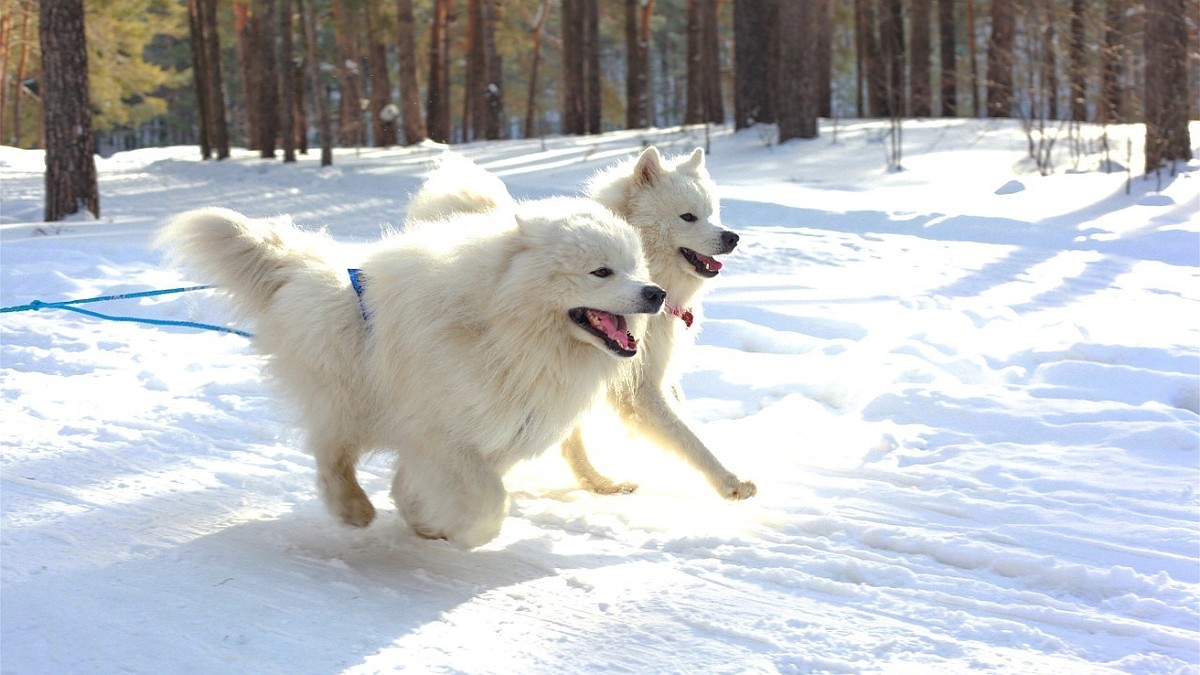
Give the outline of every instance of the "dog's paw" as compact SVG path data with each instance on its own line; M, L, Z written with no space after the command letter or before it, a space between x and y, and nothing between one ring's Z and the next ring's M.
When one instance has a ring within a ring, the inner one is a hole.
M338 515L345 524L360 528L368 526L375 519L376 511L372 503L364 497L357 499L348 499L339 504Z
M445 540L449 538L445 534L426 527L418 525L412 525L412 528L415 534L422 538L429 540Z
M592 492L598 494L606 495L617 494L630 494L637 490L638 484L627 482L615 482L606 478L602 480L594 480L586 482L583 487Z
M722 492L722 496L726 499L734 501L738 501L748 499L756 495L757 491L756 485L751 481L738 481L735 477L732 480L726 483Z

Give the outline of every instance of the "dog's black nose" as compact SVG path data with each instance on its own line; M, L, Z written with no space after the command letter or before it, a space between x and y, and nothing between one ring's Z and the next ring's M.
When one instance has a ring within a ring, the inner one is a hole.
M726 253L731 252L737 245L740 238L737 233L730 231L723 231L721 234L721 240L723 248L723 252Z
M665 291L657 286L646 286L642 288L641 295L644 301L655 311L661 306L665 298Z

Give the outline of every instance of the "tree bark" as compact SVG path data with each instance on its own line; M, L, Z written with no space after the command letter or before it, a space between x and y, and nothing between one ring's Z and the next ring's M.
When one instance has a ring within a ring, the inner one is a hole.
M880 47L886 70L887 111L884 116L901 117L905 114L904 79L905 67L905 54L902 0L883 0L880 8L879 27Z
M1069 62L1070 100L1071 121L1086 121L1087 116L1085 56L1086 50L1085 8L1083 0L1072 0L1071 5Z
M205 54L201 0L188 0L187 4L194 89L196 98L196 109L198 124L199 143L202 159L207 160L213 156L213 145L210 135L210 105L208 99L208 79L210 70Z
M563 132L567 134L584 134L586 129L585 114L583 31L582 0L562 0L561 12L563 102Z
M280 135L283 146L283 161L287 163L296 161L296 144L295 129L296 125L293 76L294 48L291 0L281 0L279 10L280 56L278 63L278 72L280 127Z
M280 119L276 49L274 42L274 0L257 0L253 18L257 26L258 40L256 47L257 57L255 67L258 72L256 79L261 88L258 100L259 140L257 145L262 158L274 158L280 125Z
M930 0L912 0L911 7L912 16L911 25L910 66L909 70L910 96L909 115L916 117L929 117L932 113L932 96L930 60L931 56L930 31Z
M230 157L230 141L223 85L222 65L217 18L217 0L199 0L202 4L201 23L203 30L203 43L204 57L207 68L207 97L210 142L219 161Z
M584 134L599 133L601 116L601 98L599 65L598 6L595 0L562 0L562 38L563 46L564 134Z
M41 90L45 136L45 183L46 199L44 216L46 221L57 221L84 208L97 218L100 214L99 197L91 122L86 38L82 0L43 0L40 4L39 24L42 55L42 77Z
M233 4L234 27L237 38L237 49L242 77L247 144L248 149L258 150L261 137L259 116L262 108L260 98L264 84L259 80L262 72L254 65L258 62L256 46L260 40L251 4L252 0L235 0Z
M430 53L429 62L430 72L428 89L426 122L428 137L437 142L446 143L450 141L451 130L450 119L448 28L450 7L450 0L435 0L433 19L430 30Z
M1177 160L1190 160L1192 156L1188 125L1189 87L1187 68L1188 49L1187 20L1188 0L1146 0L1145 57L1145 93L1144 97L1146 134L1144 170L1149 173L1157 170L1165 163Z
M1126 0L1107 0L1105 10L1105 32L1102 56L1101 97L1098 111L1100 122L1107 124L1123 121L1120 80L1123 64L1126 56L1122 29Z
M818 131L817 121L819 110L818 98L817 49L816 34L820 0L787 0L778 6L778 25L795 28L794 39L783 39L780 44L780 77L776 85L780 90L778 117L779 139L781 143L794 138L816 138Z
M339 139L342 147L358 147L365 143L361 102L363 97L360 82L361 75L359 61L358 38L358 25L355 14L357 5L344 0L333 0L332 5L334 29L337 46L337 60L335 68L341 93L339 112Z
M494 5L492 0L468 0L468 23L469 27L467 95L465 99L464 140L474 137L481 137L491 140L502 138L504 134L504 114L502 90L502 70L500 57L496 49L494 31Z
M316 48L316 23L317 19L313 0L301 0L302 15L301 20L304 25L305 50L311 82L315 110L318 118L318 132L320 147L320 165L323 167L333 165L332 148L332 126L325 88L321 79L321 70Z
M720 90L719 47L716 0L687 0L687 111L684 123L723 122L723 107Z
M426 139L426 129L421 107L421 97L417 74L417 55L414 31L413 4L412 0L397 0L398 26L398 45L397 54L399 63L398 74L400 90L400 102L404 140L405 145L413 145Z
M543 0L533 21L531 32L533 47L530 66L529 85L526 104L526 114L523 132L525 138L532 138L537 134L536 121L537 112L536 107L537 95L539 88L539 76L544 27L550 11L550 0Z
M833 0L822 0L818 3L816 24L817 28L816 46L817 90L818 116L829 118L833 116L832 103L833 58L832 47L833 29L832 6Z
M987 64L987 111L989 117L1004 118L1011 116L1013 101L1013 52L1015 36L1015 18L1012 3L1005 0L992 2L991 20L992 30L988 45Z
M385 20L378 5L372 4L367 6L365 11L368 45L368 72L370 85L369 110L372 129L372 142L375 147L387 147L397 144L397 108L392 103L392 89L388 70L387 37L382 25Z
M957 69L955 5L954 0L938 0L938 16L941 72L940 85L941 116L946 117L954 117L957 113Z
M735 129L744 129L760 122L769 123L774 121L769 102L769 92L773 85L768 78L770 34L773 28L769 19L768 4L775 0L736 0L734 4L735 78L734 93Z
M654 9L655 0L625 0L625 35L627 50L626 105L626 127L633 129L650 127L649 68L649 49L650 31L649 21ZM751 0L743 0L735 3L735 13L742 2Z
M584 15L584 35L585 85L585 112L586 134L598 134L602 132L602 81L600 70L599 12L597 0L582 0Z

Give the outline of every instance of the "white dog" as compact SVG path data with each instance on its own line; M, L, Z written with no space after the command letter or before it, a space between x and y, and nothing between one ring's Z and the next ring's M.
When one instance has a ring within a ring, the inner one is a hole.
M715 186L704 165L704 150L698 149L686 158L667 163L652 146L635 159L601 172L590 181L586 190L593 199L625 218L639 232L654 282L666 291L666 311L650 318L638 357L628 360L609 381L607 398L629 428L672 451L699 470L722 497L738 500L755 496L756 486L728 471L680 418L669 398L679 399L679 392L670 378L669 365L678 340L687 340L700 311L694 301L704 281L717 275L723 266L714 256L731 252L738 243L738 234L721 227ZM500 179L457 155L448 155L427 179L409 205L409 222L442 218L452 213L480 213L541 208L539 201L514 204ZM561 449L580 485L599 493L628 492L637 487L627 483L617 483L600 474L588 460L581 429L577 425Z
M240 313L256 322L256 342L278 383L297 403L318 468L320 489L331 511L348 525L367 526L376 511L356 479L356 462L364 452L387 450L398 455L391 496L411 527L423 537L444 538L465 549L481 545L496 537L508 508L501 478L513 464L563 440L624 361L636 354L639 345L631 332L645 326L643 314L659 312L665 292L652 284L637 237L618 217L589 199L559 199L523 211L461 217L464 223L388 237L352 272L331 262L336 245L327 235L300 231L287 220L253 220L223 208L183 213L166 227L159 239L203 277L227 291Z

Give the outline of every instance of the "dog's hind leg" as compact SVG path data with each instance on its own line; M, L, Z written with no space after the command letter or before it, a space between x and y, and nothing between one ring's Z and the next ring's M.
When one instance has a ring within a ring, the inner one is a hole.
M624 403L620 410L622 419L635 430L644 435L654 443L670 450L700 471L722 497L732 500L743 500L754 496L758 490L752 481L743 481L726 469L703 443L678 416L658 389L643 386L635 395L635 400Z
M320 491L330 512L348 525L362 527L369 525L375 517L375 509L365 492L359 484L356 475L356 466L359 453L357 448L344 443L318 443L310 440L311 451L317 461Z
M561 448L563 456L575 477L581 486L590 491L601 494L631 493L637 489L637 484L626 482L616 482L599 473L588 459L580 427L576 426L569 437L563 441Z

